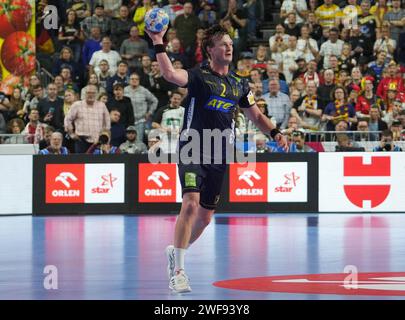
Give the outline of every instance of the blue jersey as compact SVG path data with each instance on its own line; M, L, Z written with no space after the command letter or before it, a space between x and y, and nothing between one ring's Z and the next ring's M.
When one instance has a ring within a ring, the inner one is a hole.
M222 147L225 155L225 144L234 144L235 109L237 105L242 108L249 108L255 104L254 96L249 87L248 81L239 77L232 71L223 76L211 70L209 66L202 66L187 71L188 73L188 95L183 104L186 109L184 115L183 128L181 136L181 140L185 139L190 129L192 129L199 133L199 137L203 137L203 129L213 130L218 129L222 132L226 131L230 133L223 140ZM180 149L188 142L186 141L180 141ZM201 149L204 141L200 141Z

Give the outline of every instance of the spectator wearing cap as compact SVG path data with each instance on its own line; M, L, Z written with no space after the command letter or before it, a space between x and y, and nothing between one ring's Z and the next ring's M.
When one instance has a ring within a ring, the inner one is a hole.
M120 149L121 153L126 154L139 154L146 153L147 149L146 145L142 142L138 141L137 136L137 132L135 126L128 126L126 130L126 141L120 145L119 149Z
M102 49L94 53L89 63L90 68L90 72L100 73L99 65L100 61L104 60L108 61L111 74L115 74L117 71L118 64L121 60L121 57L117 51L111 49L112 43L110 37L106 36L102 38L101 46L102 44Z
M288 24L288 15L291 11L292 12L296 14L296 19L299 24L305 22L308 10L307 4L305 0L284 0L281 6L280 11L280 15L281 19L285 19L284 23Z
M385 99L387 98L388 89L390 88L394 88L395 87L398 92L404 92L405 90L403 78L398 74L398 68L397 64L393 61L392 60L389 64L388 69L388 76L383 78L382 79L379 84L377 90L377 95L382 98Z
M317 42L314 39L310 38L310 30L308 26L304 24L301 28L300 38L298 40L297 44L297 48L303 53L302 56L305 60L307 62L317 58L319 54L319 50Z
M110 109L111 129L110 127L111 135L111 145L117 147L118 147L123 143L125 142L126 138L125 139L126 133L126 129L125 127L120 121L121 114L119 109L115 108Z
M97 4L95 7L94 15L90 17L85 18L81 23L81 29L86 39L91 37L91 29L94 27L98 27L100 28L101 36L105 36L109 34L111 29L111 19L105 15L104 8L105 7L101 4Z
M131 72L135 71L136 69L141 67L141 59L143 55L148 54L148 43L143 39L139 35L139 31L137 26L131 26L129 34L129 38L125 39L122 43L120 47L120 54L122 58L128 65Z
M116 83L113 87L113 97L109 100L107 104L107 109L111 112L114 108L120 112L120 117L119 121L124 127L124 128L134 124L134 118L133 109L130 98L124 96L124 90L125 86L121 83Z
M332 100L325 108L322 118L322 121L327 121L326 126L326 131L334 131L335 127L339 122L343 120L349 124L357 123L356 113L353 105L349 104L348 100L348 96L346 90L340 86L336 86L332 92L331 96Z
M129 83L129 70L127 62L123 61L119 61L117 67L117 71L115 75L114 75L108 80L107 85L107 92L109 95L109 97L112 97L113 93L113 86L118 83L122 84L125 88Z
M319 54L323 59L323 68L326 69L330 68L330 66L329 59L331 55L339 56L341 54L344 42L342 40L338 39L339 33L338 29L336 28L331 28L329 32L329 40L328 40L322 44L320 50Z
M370 116L369 114L371 106L374 105L378 106L381 110L385 109L384 103L382 99L377 96L374 92L374 78L370 76L365 76L362 80L361 84L362 92L358 98L357 103L355 107L356 109L356 113L357 117L369 120Z
M405 9L401 9L401 0L392 0L392 10L388 12L384 15L384 21L388 22L391 28L391 38L394 39L398 44L399 40L400 34L405 32Z

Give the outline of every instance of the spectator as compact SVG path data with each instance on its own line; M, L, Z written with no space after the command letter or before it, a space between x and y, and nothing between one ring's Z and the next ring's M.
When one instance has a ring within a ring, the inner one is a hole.
M150 86L146 89L149 89L152 93L158 100L158 108L166 105L169 103L169 99L172 92L177 89L177 86L169 82L162 76L159 65L158 61L153 61L151 64L151 71L149 75L149 80Z
M129 75L128 64L124 61L120 61L118 64L117 71L115 75L114 75L108 80L107 85L107 92L110 98L113 94L113 86L118 83L122 84L125 88L129 83Z
M393 135L392 131L391 131L387 129L382 132L382 136L380 142L380 146L375 147L373 150L375 152L398 152L403 150L399 146L394 145Z
M383 131L389 128L388 127L387 123L382 120L381 117L381 112L378 106L374 105L372 105L370 109L370 113L369 128L370 132ZM371 141L375 141L379 140L379 135L375 133L371 134L370 135L370 139Z
M388 59L392 59L394 56L395 51L397 46L397 42L394 39L390 38L390 30L389 23L385 22L382 27L381 29L381 33L377 38L377 39L374 44L373 49L375 57L376 56L381 52L385 52Z
M280 91L280 85L278 80L273 79L269 81L269 92L263 96L267 104L267 108L268 114L275 118L278 127L282 129L286 129L291 107L291 103L289 97L285 94Z
M364 147L359 147L355 145L354 144L351 139L348 135L343 133L340 133L336 135L337 146L336 144L335 151L338 152L343 152L360 151L364 152L365 151Z
M28 116L29 120L28 124L26 126L22 132L25 136L26 134L28 143L33 144L38 144L40 140L44 139L45 133L46 124L40 122L39 119L39 111L35 109L31 109Z
M373 42L370 41L361 33L358 25L354 25L351 31L349 42L351 44L353 53L353 58L357 60L358 62L361 57L365 57L372 56L373 50Z
M135 126L128 126L126 130L126 139L127 139L124 143L120 145L119 149L120 149L121 153L134 154L139 154L146 153L147 149L146 145L142 142L138 141L137 136L137 134Z
M202 45L205 34L204 28L200 28L197 30L195 42L193 47L190 51L190 55L191 65L192 67L203 62L204 58L204 52L203 47Z
M323 56L323 68L326 69L330 68L329 60L331 55L339 56L342 51L343 45L344 44L342 40L338 39L339 33L338 29L334 28L332 28L329 33L329 40L322 44L319 53L322 58ZM330 0L325 0L328 1L332 1Z
M376 60L369 63L368 67L371 69L375 76L374 77L376 81L377 85L380 81L382 77L383 70L388 67L388 63L386 63L386 59L388 54L384 51L380 51L377 55L377 56ZM366 74L366 72L362 70L362 74ZM359 60L360 68L361 66L360 62Z
M300 35L301 31L300 32L301 27L302 26L297 24L296 14L292 12L288 13L287 22L284 26L285 28L285 33L291 36L295 36L297 39Z
M297 45L297 38L294 36L290 36L289 39L288 44L288 48L282 54L282 69L287 83L290 84L292 80L294 72L298 69L297 65L296 60L302 57L303 55L302 51L298 50Z
M72 72L70 68L68 67L63 67L61 70L60 76L62 77L63 81L63 90L71 89L78 93L79 93L79 89L78 85L72 78ZM59 92L63 95L65 93Z
M33 96L31 100L26 100L25 103L24 108L24 112L25 114L29 114L31 109L37 109L37 106L40 100L46 97L44 90L44 89L41 85L34 86L32 90L33 92ZM2 104L4 107L4 103L7 103L8 99L2 102L1 95L0 93L0 112L2 109Z
M97 96L101 94L102 93L106 93L106 91L100 84L99 79L95 73L91 73L87 84L81 91L80 97L82 101L83 99L84 101L86 94L89 84L97 87Z
M217 20L217 16L215 11L213 10L212 9L212 5L207 1L203 1L201 4L202 9L198 15L198 17L200 21L200 25L205 29L206 29L215 24L216 24Z
M120 112L117 108L113 108L110 112L111 126L111 145L117 147L118 147L123 143L125 142L126 129L124 125L120 122L121 113Z
M184 67L189 68L189 63L187 55L181 52L181 44L179 39L176 38L171 41L172 48L171 46L171 51L168 51L167 54L172 63L177 60L181 61Z
M285 27L280 24L279 23L276 27L276 33L271 37L270 38L269 43L271 54L272 59L273 59L280 65L282 62L282 52L284 52L288 47L288 43L289 35L285 34Z
M315 81L309 81L306 88L307 92L306 96L298 100L291 110L291 115L297 118L301 126L305 129L316 130L320 130L320 122L323 111L323 107L321 102L317 96L317 87Z
M354 140L357 141L370 141L369 127L368 120L363 118L361 119L359 119L357 125L357 131L355 135L354 136Z
M281 7L280 11L280 15L281 19L285 19L284 23L287 24L288 22L288 14L292 12L293 13L295 13L297 22L299 24L304 23L306 19L308 11L307 2L304 0L300 0L296 1L292 0L284 0Z
M63 68L70 68L72 77L75 81L79 81L81 79L80 74L81 73L80 69L78 65L74 60L72 49L69 47L63 47L60 53L59 57L55 62L53 66L52 73L55 76L60 74Z
M374 78L368 76L362 79L362 87L363 91L359 97L356 106L356 113L357 117L360 117L368 120L370 118L370 114L369 114L371 106L375 105L379 107L380 111L384 109L384 104L382 99L375 95L374 90Z
M362 0L361 3L361 13L358 18L358 22L360 29L361 33L367 40L372 42L373 43L375 42L376 38L376 32L377 22L375 16L373 16L370 12L371 5L369 0Z
M263 94L265 94L269 92L269 80L271 79L275 79L279 81L280 91L285 94L289 94L289 89L288 85L286 81L281 79L279 75L283 75L282 73L280 74L275 64L268 64L267 67L267 73L268 78L262 81L263 85Z
M334 91L335 87L335 76L333 70L329 69L324 71L324 84L318 87L317 92L317 94L320 100L322 106L324 106L324 107L329 104L332 100L331 95L332 91Z
M162 133L161 130L158 129L154 129L150 131L148 135L148 154L154 154L157 156L158 156L162 153L161 144L161 137ZM136 140L139 141L139 139Z
M141 67L141 57L148 54L148 43L143 39L139 37L139 32L137 26L132 26L130 29L130 37L122 42L120 49L120 53L122 58L128 65L131 72L133 72L137 69Z
M89 66L90 61L94 53L102 49L101 42L102 38L101 35L101 31L100 27L96 26L91 28L91 33L90 35L84 43L82 51L82 62L84 66Z
M176 0L169 0L167 5L163 6L163 10L168 14L170 20L170 24L173 25L176 18L177 17L182 14L184 13L183 5Z
M69 152L67 148L63 146L62 145L63 141L63 137L62 133L58 132L53 132L50 139L50 143L49 147L47 147L39 151L39 154L44 155L65 155L69 154Z
M318 42L319 42L322 36L322 26L319 24L318 24L316 16L314 12L310 12L309 11L308 16L306 23L308 25L310 33L310 37L314 39Z
M38 145L39 149L39 150L47 148L50 144L51 137L54 132L56 132L55 128L51 126L46 126L45 129L44 139L40 140Z
M152 128L157 129L161 129L165 132L169 134L178 135L180 131L183 126L184 110L186 110L181 105L182 99L182 95L176 91L172 93L169 104L158 109L155 113L153 117Z
M340 9L337 5L333 4L333 0L324 0L324 4L320 6L316 9L315 14L318 20L319 24L323 27L329 27L331 28L336 26L337 24L338 17L340 16Z
M197 16L193 12L193 4L190 2L186 2L183 7L184 9L184 13L178 16L175 20L173 26L177 31L177 35L180 40L182 45L185 50L185 52L189 52L193 46L196 32L200 27L200 21Z
M234 37L232 37L234 44L234 55L236 55L244 49L244 43L246 42L247 20L248 15L246 10L238 7L238 4L236 0L228 0L228 7L227 12L223 14L221 18L224 20L229 19L232 25L232 27L235 31Z
M59 29L58 39L60 44L64 47L69 47L74 54L72 57L75 63L78 63L80 59L81 49L80 26L77 20L76 12L70 8L67 12L67 22L61 25Z
M65 89L64 78L60 75L56 75L53 82L56 85L57 89L57 95L59 98L63 98L65 93Z
M90 67L90 72L94 72L98 74L100 73L99 64L101 60L107 60L109 64L109 67L111 74L115 74L117 70L118 62L121 61L121 57L117 51L111 50L111 41L109 37L103 37L102 42L102 49L94 53L89 63Z
M100 69L99 73L96 73L97 77L98 76L100 87L103 87L106 91L107 89L107 84L112 76L112 75L109 69L109 64L107 60L101 60L99 63L99 69Z
M321 84L321 80L319 74L316 72L317 68L317 64L316 60L312 60L308 62L306 71L301 77L306 85L309 81L314 81L317 87L319 87Z
M120 112L120 117L119 121L125 128L131 125L134 125L134 118L133 109L130 98L124 96L124 86L122 83L118 83L113 86L113 96L107 104L107 107L110 112L115 109Z
M108 94L106 93L101 93L100 95L99 93L97 100L105 104L106 106L109 100Z
M15 87L17 88L14 88L11 96L9 100L9 108L5 120L7 121L14 118L18 117L22 119L23 118L25 114L23 108L24 110L24 106L25 102L22 97L22 93L20 87Z
M333 131L336 125L342 120L348 122L352 124L357 123L356 113L354 107L348 103L348 98L346 90L340 86L336 86L332 92L331 97L333 101L328 104L325 108L323 116L321 121L327 121L326 128L327 131Z
M140 84L145 87L149 89L151 86L149 77L151 72L151 67L152 61L149 55L143 55L141 59L141 68L135 72L139 74L141 81L140 79Z
M317 42L314 39L310 38L309 28L306 24L301 27L301 36L298 41L297 44L297 49L301 51L302 53L302 57L306 60L304 61L308 62L317 58L318 58L319 50Z
M397 120L393 120L391 125L390 128L391 131L393 135L393 141L399 141L403 140L403 127L401 121L396 119Z
M387 12L391 11L391 7L387 5L387 0L377 0L376 2L375 0L375 5L371 7L370 12L370 13L374 15L377 23L377 27L381 27L382 26L384 21L384 17Z
M120 13L121 13L120 9L122 8L122 0L98 0L103 6L104 4L104 11L106 16L112 18L118 18Z
M94 15L90 17L85 18L81 23L81 29L86 39L91 37L91 29L94 27L98 27L100 28L101 36L103 37L109 34L111 29L111 19L105 15L104 8L105 7L101 4L97 4L95 7Z
M75 142L75 153L85 153L90 146L98 140L99 134L103 129L110 130L110 119L108 111L104 103L96 101L97 89L95 85L91 85L87 88L86 99L82 101L78 101L74 103L65 118L64 125L65 123L65 130Z
M255 145L255 149L256 153L266 153L273 152L267 144L269 140L268 139L264 134L260 132L254 136Z
M392 10L387 12L384 16L384 21L388 21L390 28L391 26L391 38L397 42L398 44L400 34L404 32L405 32L405 10L401 8L401 0L392 0Z
M127 6L121 5L119 8L119 18L112 20L111 27L111 38L113 46L117 50L120 48L124 40L127 38L130 31L135 25L133 21L129 16L129 10Z
M37 107L39 112L40 120L45 123L52 126L58 130L63 130L63 118L64 120L63 111L63 100L57 96L57 88L55 84L49 83L47 90L47 97L40 100Z
M130 85L124 88L124 92L125 96L129 97L131 101L134 112L135 124L136 129L138 133L138 137L139 141L143 141L145 129L146 129L146 122L150 121L152 115L156 109L158 104L158 101L154 95L147 89L140 85L140 78L137 73L133 73L130 77Z
M133 20L138 28L139 34L142 37L146 40L145 37L145 24L144 20L146 12L153 8L152 7L151 0L142 0L143 6L138 6L136 10L134 15Z
M352 58L352 51L351 44L347 42L343 44L341 55L338 58L338 67L339 71L343 70L344 69L350 72L352 71L353 67L357 64L356 60Z
M249 120L251 119L245 119L245 123L246 121L247 120L246 126L246 130L245 130L248 135L255 135L261 133L260 129L256 127L256 126L253 121ZM265 115L265 116L269 118L269 116L267 112L267 106L266 102L264 98L260 98L256 100L256 103L261 113ZM274 119L271 119L271 121L274 121ZM277 124L275 123L274 123L275 125Z
M112 146L110 141L111 139L111 134L109 130L108 130L103 129L100 133L100 134L97 139L97 142L93 143L86 152L88 154L98 155L105 154L119 154L121 153L119 148L115 146Z
M7 137L4 141L3 143L8 144L23 144L27 143L26 138L25 136L21 134L24 129L25 125L23 120L19 118L15 118L11 120L10 120L7 125L7 133L13 134L13 136Z
M83 0L71 0L70 3L69 9L75 11L78 21L79 22L83 21L85 18L90 16L91 14L91 10L90 6L89 1Z
M390 87L396 87L397 91L402 92L404 92L405 90L404 82L402 77L398 74L398 68L397 64L393 61L392 60L389 64L388 71L388 75L387 77L383 77L378 86L377 91L377 95L382 98L385 99L387 98L387 93Z
M292 143L294 143L296 147L295 150L295 152L303 153L304 152L315 152L315 150L310 147L306 144L305 143L305 132L302 130L297 130L292 132Z

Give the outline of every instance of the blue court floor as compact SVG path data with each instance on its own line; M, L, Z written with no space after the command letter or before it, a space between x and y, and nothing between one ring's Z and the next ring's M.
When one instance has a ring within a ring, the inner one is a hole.
M171 242L176 216L74 216L52 217L8 216L0 217L0 299L139 299L143 300L230 299L405 299L405 214L297 214L248 215L244 214L218 214L197 243L190 248L186 256L186 268L193 290L190 294L176 295L169 291L166 276L166 260L163 249ZM355 267L360 274L358 287L346 287L344 272ZM46 289L43 282L48 283L51 275L58 289Z

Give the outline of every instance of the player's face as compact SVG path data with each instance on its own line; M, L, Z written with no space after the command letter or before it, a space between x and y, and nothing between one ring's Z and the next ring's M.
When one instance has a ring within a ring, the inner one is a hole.
M216 41L214 46L212 48L208 48L208 51L213 61L222 65L228 65L232 62L233 54L233 42L229 35L224 35L224 36Z

